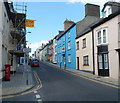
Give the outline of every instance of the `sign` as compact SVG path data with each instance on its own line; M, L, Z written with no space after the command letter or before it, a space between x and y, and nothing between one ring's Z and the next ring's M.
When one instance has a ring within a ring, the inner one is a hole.
M26 27L34 27L34 22L35 20L26 19Z
M22 50L26 53L27 53L31 52L31 48L25 48Z

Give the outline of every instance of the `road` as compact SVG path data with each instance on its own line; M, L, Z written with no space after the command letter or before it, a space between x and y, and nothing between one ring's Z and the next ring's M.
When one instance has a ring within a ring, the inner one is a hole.
M53 66L46 63L41 62L41 63L40 67L33 67L32 70L34 72L36 72L41 81L42 85L42 88L41 88L36 91L36 93L33 92L26 95L19 96L11 98L5 99L3 100L6 101L37 101L40 99L35 95L39 95L43 102L44 101L118 101L118 89L105 85L98 83L82 78L78 76L76 76L70 73ZM34 80L35 82L35 78L33 78Z

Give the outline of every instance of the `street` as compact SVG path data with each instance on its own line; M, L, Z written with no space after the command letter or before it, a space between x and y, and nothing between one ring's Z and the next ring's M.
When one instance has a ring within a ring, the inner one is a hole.
M45 101L118 101L118 89L108 86L98 83L82 78L78 76L76 76L70 73L63 70L61 70L51 65L49 65L46 63L41 62L40 65L40 67L32 67L32 71L35 72L36 72L40 79L42 84L42 88L41 88L34 92L24 95L14 97L10 98L3 99L3 101L12 101L12 102L13 103L13 101L40 101L40 100ZM35 78L33 74L33 77L34 81L36 81ZM36 85L38 84L35 82L35 86ZM35 96L38 95L40 96ZM38 102L34 102L36 103Z

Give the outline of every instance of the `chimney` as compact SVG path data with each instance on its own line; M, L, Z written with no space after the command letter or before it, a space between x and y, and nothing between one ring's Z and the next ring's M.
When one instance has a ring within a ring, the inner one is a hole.
M91 4L87 3L85 6L85 18L87 16L91 16L100 17L100 6L98 5Z
M67 19L64 21L64 31L65 31L71 26L75 23L74 22Z
M65 31L59 31L59 34L63 32Z

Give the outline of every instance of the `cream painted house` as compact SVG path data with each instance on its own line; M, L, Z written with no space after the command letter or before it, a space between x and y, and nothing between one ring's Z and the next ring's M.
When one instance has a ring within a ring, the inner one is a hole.
M92 41L92 31L88 31L88 33L83 34L77 38L76 39L76 66L78 70L89 71L89 72L93 72L93 56Z
M90 4L86 4L85 7L85 15L86 15L84 19L78 22L77 21L76 27L77 25L77 30L76 45L76 69L89 72L93 73L94 70L93 65L94 61L93 63L93 47L92 38L93 40L92 35L92 30L89 28L91 24L92 24L100 19L100 7L98 5Z

